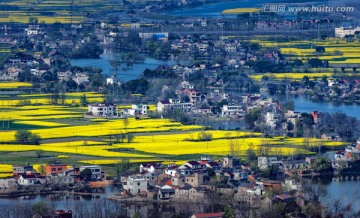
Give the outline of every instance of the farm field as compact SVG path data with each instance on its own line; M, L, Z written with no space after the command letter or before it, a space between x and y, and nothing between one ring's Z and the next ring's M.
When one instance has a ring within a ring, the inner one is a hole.
M8 107L14 107L24 105L48 105L54 103L54 99L52 94L21 94L17 95L0 95L0 108L3 107L7 108ZM72 93L65 93L63 100L60 94L56 100L58 104L62 104L62 100L65 105L79 104L81 96L84 94L89 102L103 102L105 97L101 94L90 92L81 93L79 92L74 92ZM0 89L15 89L21 87L29 87L27 83L21 83L15 82L17 83L0 83ZM40 109L37 106L36 109ZM31 109L30 107L26 109Z
M68 0L44 0L40 1L36 0L6 0L1 2L0 9L0 22L14 22L27 23L30 17L33 18L37 18L38 22L51 23L59 22L64 23L78 23L84 21L86 16L96 13L100 11L122 11L122 5L117 2L113 2L98 0L74 0L76 1Z
M338 75L350 77L359 77L360 73L349 69L341 71L339 66L344 66L360 64L360 43L356 38L353 42L349 42L343 39L333 38L328 38L324 41L314 40L309 41L303 40L284 42L278 42L274 40L269 40L264 37L260 38L255 37L247 42L258 43L264 48L273 48L278 49L287 61L301 60L305 63L312 58L317 58L323 61L327 61L331 65L327 68L318 69L314 68L306 69L298 69L294 69L294 72L284 73L269 73L253 75L249 76L256 80L261 80L262 76L268 76L275 80L288 79L299 80L308 75L309 79L320 78L323 76L331 77L335 75ZM317 45L322 47L326 50L323 52L317 52L316 49ZM331 66L335 65L339 68L337 69Z
M44 113L44 115L32 116L32 119L26 119L29 115L28 110L14 109L16 116L9 127L5 124L0 132L0 155L18 156L32 151L34 156L37 151L53 154L55 158L73 162L72 156L79 156L78 160L88 164L86 158L90 158L92 163L101 164L109 164L118 162L123 158L130 158L132 162L155 161L182 161L205 153L217 157L230 153L229 144L233 143L237 148L237 154L242 157L246 157L246 151L250 149L256 151L266 148L270 154L280 154L310 153L303 146L304 138L285 138L262 139L259 133L236 131L209 130L204 132L212 135L212 140L204 141L199 138L199 133L204 131L204 127L184 125L165 119L152 119L146 118L138 120L130 118L126 127L122 119L115 119L109 120L101 119L97 120L80 118L82 112L86 112L85 108L75 108L80 112L74 113L75 109L68 106L61 107L49 105L47 106L31 106L32 110L39 107L38 113ZM42 140L40 145L17 144L15 140L15 129L13 125L18 128L27 129L40 135ZM116 139L116 135L122 133L132 133L135 137L133 141L120 143ZM322 142L312 139L308 145L317 147L319 142L327 146L341 146L343 143L327 142ZM52 113L59 110L67 113L70 118L55 118ZM5 158L2 163L11 165L13 158L4 163ZM38 163L42 159L30 159L30 161ZM74 124L69 124L70 119Z
M146 117L140 119L128 118L126 123L123 119L83 118L88 108L79 106L80 98L85 93L88 103L103 102L104 96L100 94L91 92L82 93L76 92L65 94L64 105L54 104L49 100L51 96L47 94L32 94L0 95L0 164L5 164L0 166L0 177L6 177L10 174L9 166L28 162L32 164L43 164L53 159L57 159L69 164L100 164L108 166L121 162L123 158L128 158L132 163L154 161L179 164L190 159L198 158L203 154L207 154L217 158L230 153L230 144L236 151L236 155L245 159L248 150L267 152L275 155L306 154L311 152L311 147L317 147L321 143L324 147L340 146L344 144L337 142L328 142L311 139L305 148L303 138L284 138L280 137L268 139L262 138L260 133L241 131L207 130L205 126L186 125L167 119L157 119ZM15 137L16 131L22 129L38 134L41 138L40 145L34 145L18 142ZM7 89L15 87L27 87L31 85L24 83L0 83L0 87ZM129 105L118 105L119 109L132 107ZM134 139L128 142L126 136L131 134ZM150 110L155 110L155 106L150 104ZM203 139L204 134L212 137ZM21 105L26 100L28 105Z
M229 14L234 14L249 13L253 13L258 12L261 10L258 8L235 8L233 9L229 9L222 11L221 15L222 14L226 15Z

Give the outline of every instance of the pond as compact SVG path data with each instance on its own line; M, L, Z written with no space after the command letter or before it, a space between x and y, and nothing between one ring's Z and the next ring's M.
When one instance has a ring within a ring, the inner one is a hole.
M161 65L173 65L177 63L176 61L167 61L146 57L143 63L135 63L130 69L126 70L121 69L125 67L124 63L121 67L120 65L121 70L117 73L117 77L123 82L127 82L127 81L140 78L143 72L146 68L153 70ZM104 53L97 59L71 59L70 62L72 66L86 67L89 66L96 68L101 68L104 74L111 76L110 69L111 71L110 59L111 61L111 55Z
M332 102L316 102L305 96L301 95L295 96L297 95L284 95L282 96L277 96L276 98L280 100L281 102L288 101L294 101L295 106L295 110L299 112L306 112L308 113L314 111L318 111L331 113L340 112L344 113L349 116L352 116L360 120L360 105L358 104L335 104Z

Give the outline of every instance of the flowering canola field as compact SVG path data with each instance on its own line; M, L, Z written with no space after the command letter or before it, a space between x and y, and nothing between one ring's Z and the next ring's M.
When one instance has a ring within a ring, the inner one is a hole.
M242 156L246 156L246 151L250 149L256 151L263 149L265 144L270 154L280 154L309 153L303 147L303 138L282 138L262 139L259 133L239 131L231 131L213 130L204 132L212 135L212 139L208 141L201 141L198 134L204 130L204 126L186 125L166 119L157 119L143 118L139 120L129 117L127 126L122 119L84 119L83 115L86 111L86 107L76 107L53 105L32 105L26 106L0 108L0 152L20 152L41 150L47 152L55 152L58 158L71 158L76 155L96 157L90 160L85 160L81 163L106 164L118 163L120 158L131 158L132 162L149 160L181 161L180 155L197 155L206 154L218 156L230 153L229 144L232 143L236 144L237 153ZM30 132L39 134L43 140L40 145L34 145L16 144L15 137L16 129L6 129L6 125L16 125L24 128L31 127ZM136 136L131 143L114 143L115 137L121 133L131 133ZM9 174L10 166L0 166L0 177ZM331 142L321 142L326 146L339 146L343 143ZM310 139L310 146L317 146L319 141L315 139Z

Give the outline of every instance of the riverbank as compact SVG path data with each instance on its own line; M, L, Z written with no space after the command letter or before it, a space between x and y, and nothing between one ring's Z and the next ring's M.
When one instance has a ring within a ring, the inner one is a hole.
M82 192L68 191L64 190L62 191L44 190L38 191L11 191L8 193L0 193L0 198L13 198L20 197L33 196L42 195L61 194L65 194L82 195L88 195L101 194L106 192L94 192L96 193L88 192Z

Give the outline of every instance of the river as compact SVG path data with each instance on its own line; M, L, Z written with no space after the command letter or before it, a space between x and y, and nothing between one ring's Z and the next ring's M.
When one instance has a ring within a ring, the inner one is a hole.
M119 81L126 82L130 80L141 78L140 77L144 70L148 68L149 69L153 70L154 69L160 65L172 65L176 64L176 61L165 61L152 58L148 57L146 57L143 63L137 63L133 64L132 68L131 68L127 70L120 69L120 70L117 74L117 78L121 80ZM111 57L112 56L105 53L99 56L101 57L97 59L71 59L69 63L73 66L85 67L90 66L96 68L101 68L104 74L111 76L110 73L111 66L110 64ZM120 68L126 67L125 66L125 65L120 66Z
M224 2L220 3L208 4L193 8L187 8L171 11L165 12L164 14L175 16L202 17L211 17L215 18L218 17L222 17L221 13L222 11L227 9L242 8L246 8L261 7L262 5L263 4L271 2L276 2L276 0L275 1L267 0L242 0L238 1ZM232 16L230 15L225 15L228 16Z

